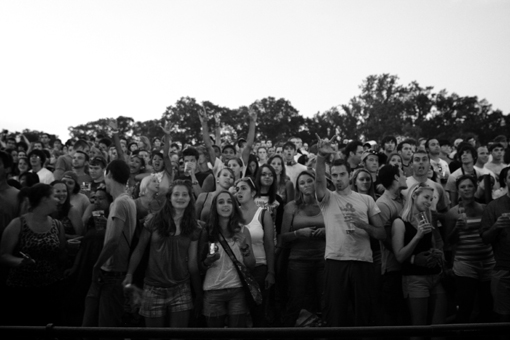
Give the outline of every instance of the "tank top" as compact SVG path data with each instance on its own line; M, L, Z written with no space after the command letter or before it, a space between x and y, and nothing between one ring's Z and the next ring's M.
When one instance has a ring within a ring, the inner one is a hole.
M325 239L319 239L311 238L309 239L297 239L291 243L291 248L289 258L289 260L312 261L324 259L325 247ZM315 216L307 216L304 211L300 209L297 209L293 216L292 223L290 230L292 232L304 228L310 227L325 228L324 219L321 211Z
M413 264L406 260L402 265L402 275L430 275L439 274L441 270L440 266L438 266L431 268L420 266ZM432 233L428 233L419 241L411 255L415 255L420 253L424 251L428 251L433 247L432 238ZM404 221L399 217L397 218L402 220L405 226L404 243L404 247L413 239L417 232L416 228L409 222Z
M7 285L13 287L45 287L63 279L63 272L59 263L61 251L60 246L59 230L56 220L52 219L52 226L47 232L41 233L37 233L31 230L28 225L24 216L20 217L21 227L18 245L20 251L30 256L36 262L34 265L30 264L17 267L11 268L7 280Z
M213 263L211 267L207 270L203 285L203 291L212 290L216 290L230 288L238 288L243 286L234 264L219 242L218 243L218 251L220 255L219 259ZM238 243L231 238L224 238L232 250L237 260L243 263L243 258Z
M250 223L246 225L246 226L250 232L253 252L256 260L256 265L263 265L267 264L264 246L264 228L259 218L261 213L263 209L259 207L255 213Z

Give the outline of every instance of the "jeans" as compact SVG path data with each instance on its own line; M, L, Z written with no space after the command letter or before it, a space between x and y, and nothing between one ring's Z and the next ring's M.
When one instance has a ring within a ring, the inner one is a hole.
M124 279L125 275L118 273L110 273L102 271L100 279L92 282L89 290L86 296L85 303L85 310L82 325L84 327L120 327L122 324L122 318L124 311L124 293L122 283Z
M289 260L288 265L288 301L284 321L285 327L293 327L295 324L300 312L303 308L313 313L321 311L323 304L324 268L324 260L307 261Z

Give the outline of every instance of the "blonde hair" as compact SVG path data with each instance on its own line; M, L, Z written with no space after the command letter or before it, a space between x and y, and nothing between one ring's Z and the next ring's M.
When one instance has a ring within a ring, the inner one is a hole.
M140 196L144 196L147 192L147 188L150 182L156 176L153 174L150 175L143 178L140 184Z
M412 186L408 191L406 198L405 204L402 211L401 216L402 220L408 222L413 222L413 217L415 212L414 205L415 199L422 191L429 190L434 191L433 187L430 186L425 183L417 183ZM428 221L432 221L431 219L430 208L424 213L427 215Z

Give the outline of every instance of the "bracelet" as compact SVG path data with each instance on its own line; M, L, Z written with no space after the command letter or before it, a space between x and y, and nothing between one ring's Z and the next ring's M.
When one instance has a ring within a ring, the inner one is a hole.
M208 269L209 268L213 265L211 264L209 265L205 264L205 260L203 260L202 263L204 266L205 267Z
M416 255L412 255L410 261L411 264L414 264L415 256Z
M196 180L194 181L192 181L191 184L193 185L197 185L200 183Z
M249 245L244 246L246 247L240 248L240 249L243 253L249 250Z
M112 128L111 133L114 134L118 134L119 132L119 130L113 130Z
M297 231L298 230L294 230L294 235L297 239L298 238Z

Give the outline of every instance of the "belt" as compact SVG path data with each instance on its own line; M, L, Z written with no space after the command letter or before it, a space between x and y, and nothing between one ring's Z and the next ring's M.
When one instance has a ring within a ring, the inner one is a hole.
M126 275L126 272L112 271L106 271L101 269L101 271L102 275L112 277L121 277Z

